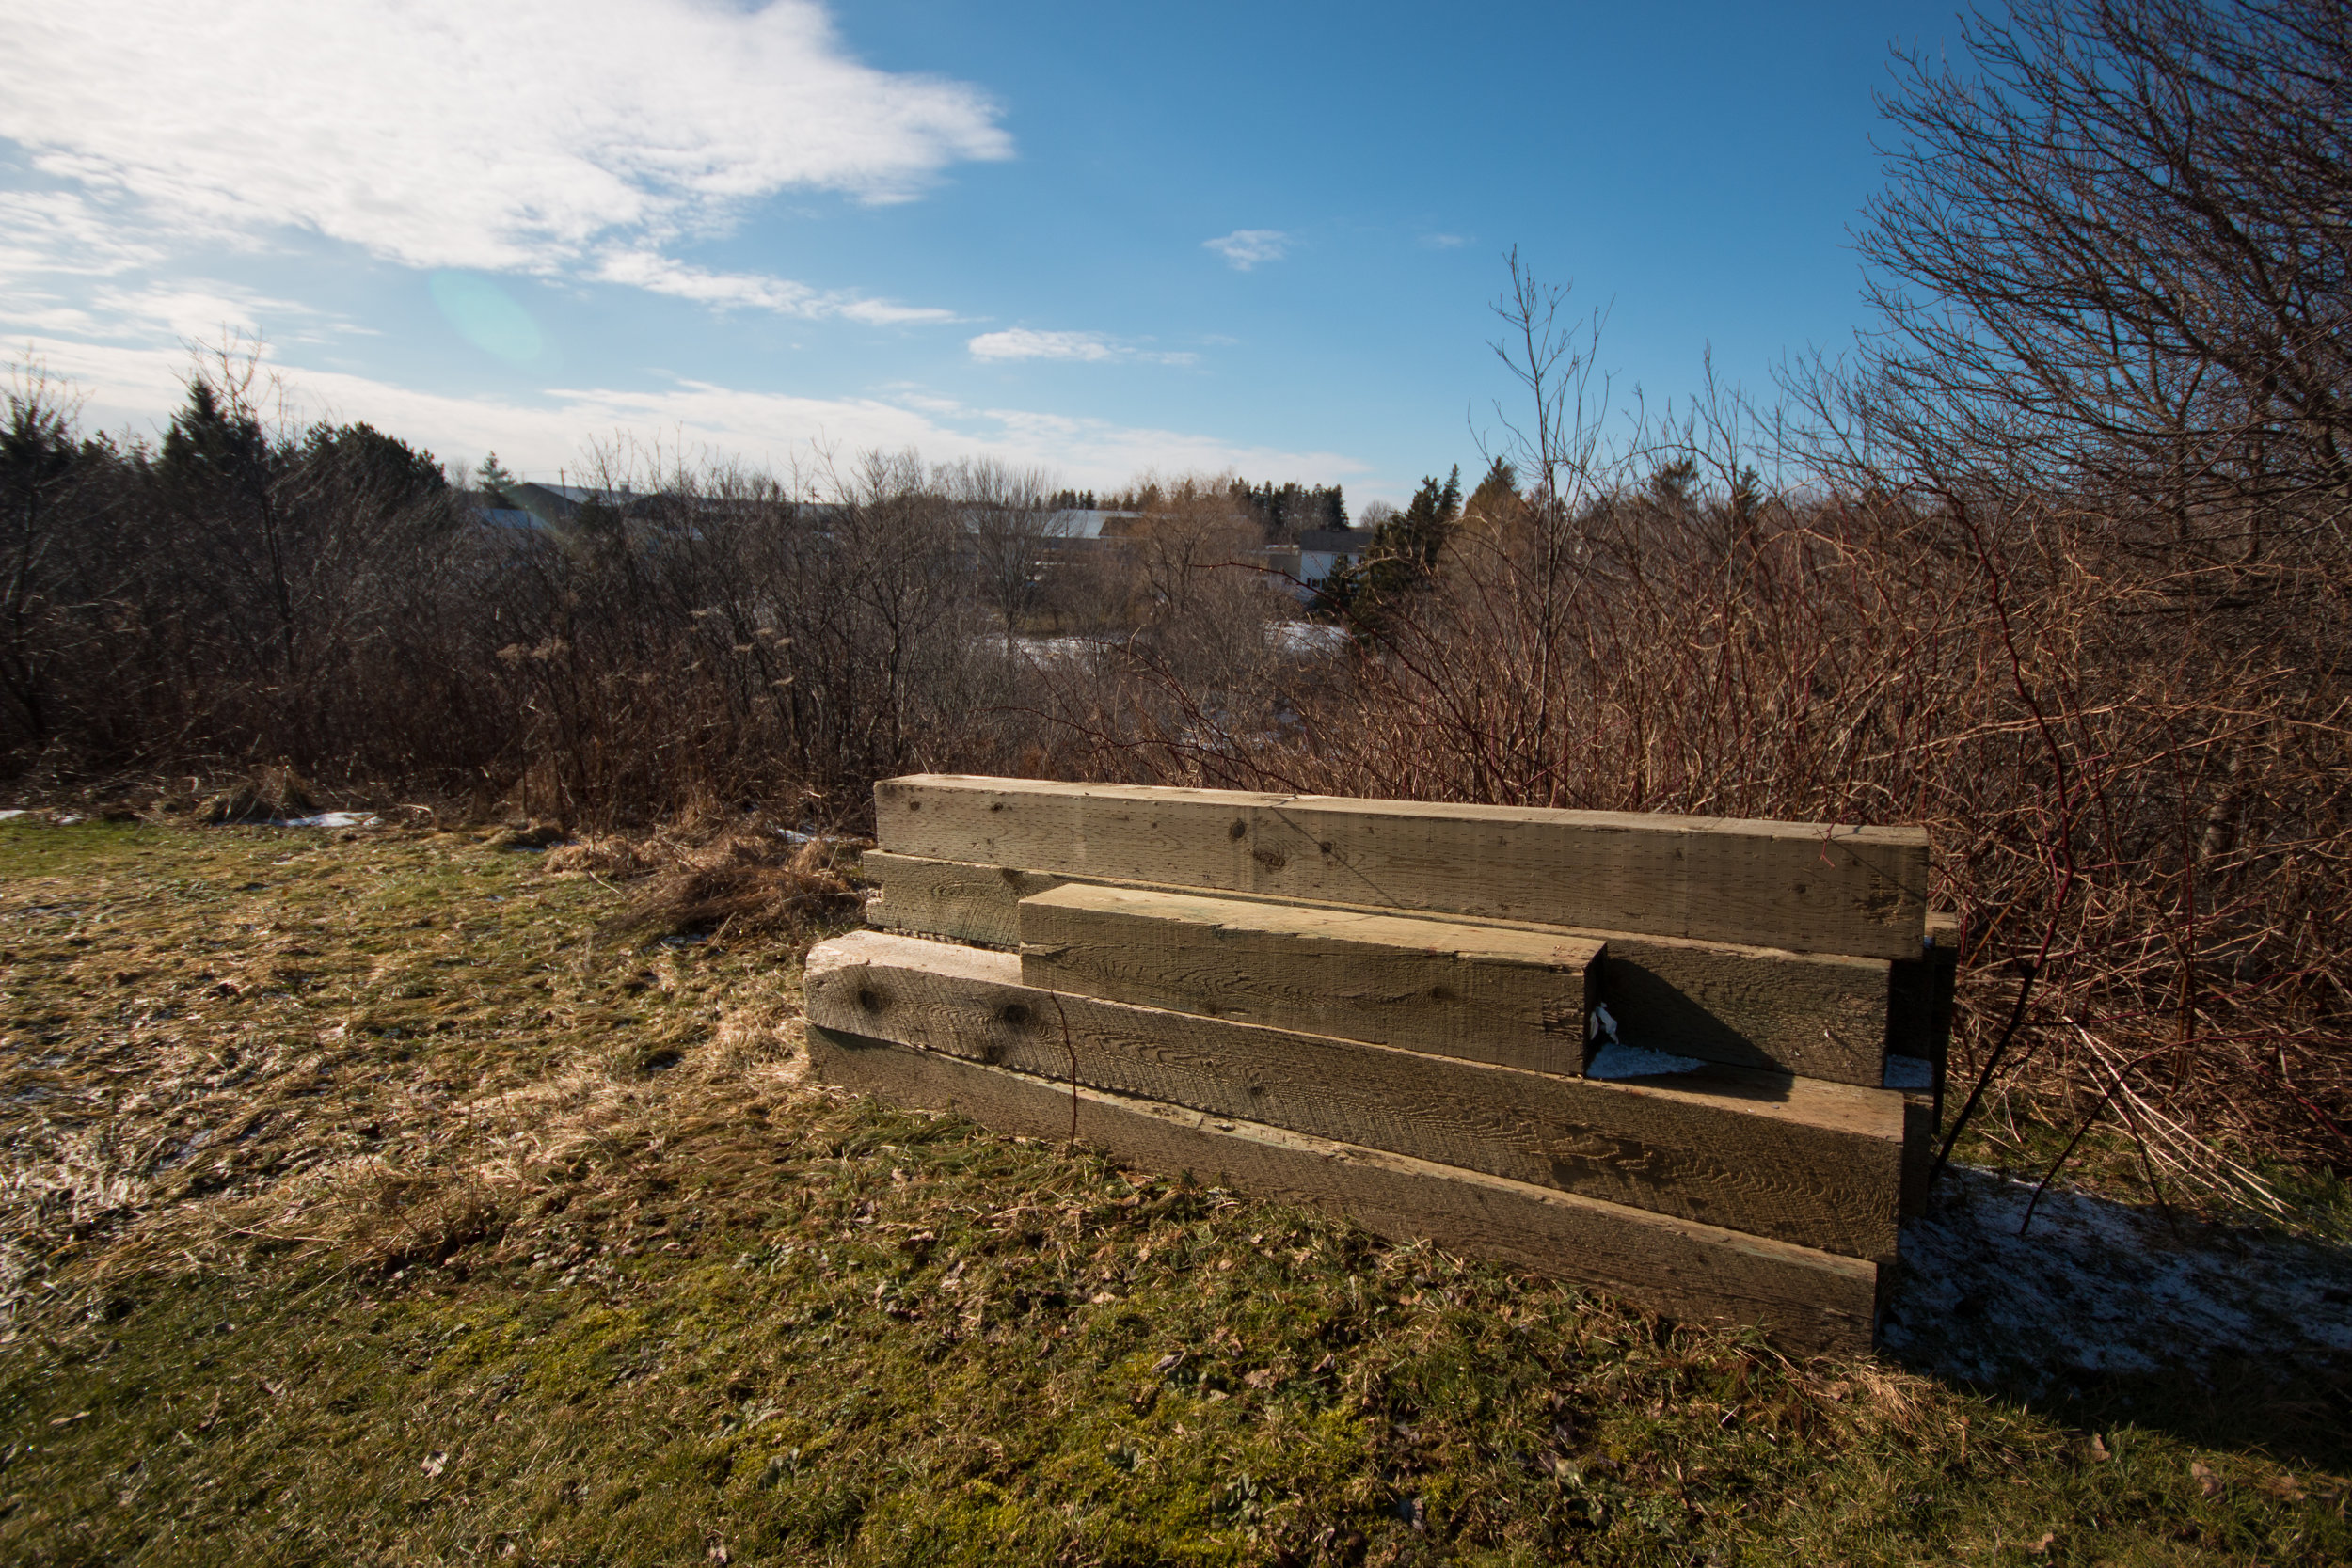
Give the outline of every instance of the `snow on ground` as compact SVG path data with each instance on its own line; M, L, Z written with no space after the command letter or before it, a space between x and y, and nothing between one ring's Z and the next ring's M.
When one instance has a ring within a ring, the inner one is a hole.
M1687 1073L1697 1070L1706 1065L1701 1060L1623 1044L1612 1038L1595 1053L1586 1069L1585 1077L1606 1080L1620 1080Z
M1291 622L1270 624L1266 628L1269 641L1280 651L1292 654L1329 653L1345 648L1351 637L1346 628L1338 625Z
M2352 1357L2352 1248L2185 1219L2056 1187L2042 1195L2026 1235L2018 1235L2033 1185L1984 1171L1955 1167L1947 1173L1931 1211L1902 1227L1902 1267L1882 1320L1882 1342L1897 1358L1924 1370L1977 1383L2018 1386L2030 1396L2072 1373L2198 1372L2220 1356L2243 1356L2282 1367L2311 1369Z
M1924 1059L1890 1053L1885 1059L1883 1080L1883 1087L1910 1091L1923 1091L1932 1088L1934 1080L1933 1063Z

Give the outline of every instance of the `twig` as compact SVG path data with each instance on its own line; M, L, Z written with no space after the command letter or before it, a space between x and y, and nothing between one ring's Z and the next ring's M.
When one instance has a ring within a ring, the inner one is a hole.
M1946 1168L1954 1145L1978 1106L2010 1041L2022 1025L2027 1003L2039 971L2033 961L2020 958L2022 979L2009 1022L1990 1053L1969 1094L1953 1121L1928 1176L1928 1186L1931 1189Z
M1071 1118L1070 1147L1074 1149L1078 1140L1078 1120L1080 1101L1078 1075L1078 1061L1071 1030L1064 1010L1057 993L1047 990L1048 999L1053 1001L1061 1025L1065 1048L1070 1056Z

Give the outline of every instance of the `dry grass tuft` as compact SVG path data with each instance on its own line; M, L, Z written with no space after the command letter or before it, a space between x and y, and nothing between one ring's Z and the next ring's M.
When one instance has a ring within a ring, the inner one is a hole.
M201 801L195 809L196 819L208 825L267 822L311 815L317 808L310 787L289 764L280 764L260 768Z
M619 881L647 874L661 862L651 850L649 840L615 834L589 834L548 848L540 869L549 876L580 876Z
M650 863L632 892L622 924L628 929L709 934L713 939L789 936L849 914L858 909L858 896L839 861L842 851L832 840L813 839L796 846L772 837L736 833L698 847L651 839L633 851Z

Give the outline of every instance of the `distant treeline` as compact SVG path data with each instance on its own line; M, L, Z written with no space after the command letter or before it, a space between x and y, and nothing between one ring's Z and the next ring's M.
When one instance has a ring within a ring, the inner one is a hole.
M721 466L691 472L625 472L611 463L561 509L491 462L474 491L454 488L432 455L364 424L266 425L246 366L201 365L159 444L84 434L63 388L25 380L7 396L0 489L0 773L30 788L288 767L346 795L466 800L580 823L645 820L725 801L812 820L855 820L873 778L919 767L1041 767L1073 733L1044 717L1074 666L1041 670L1022 651L1035 633L1114 641L1161 672L1270 693L1268 625L1300 612L1292 590L1265 570L1266 516L1253 499L1327 493L1180 478L1120 498L1144 514L1142 526L1090 552L1059 535L1052 516L1069 498L1004 465L869 453L846 469L777 477ZM545 517L485 512L534 493Z
M1348 529L1349 517L1342 485L1303 485L1294 482L1253 483L1233 477L1224 486L1231 500L1255 517L1270 541L1288 542L1310 531ZM1057 508L1141 513L1166 503L1168 486L1159 482L1147 480L1121 491L1099 493L1092 490L1060 490L1052 499Z

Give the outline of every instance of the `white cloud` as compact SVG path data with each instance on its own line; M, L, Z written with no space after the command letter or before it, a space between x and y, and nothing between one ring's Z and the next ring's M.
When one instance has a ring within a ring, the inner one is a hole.
M550 388L537 401L438 394L355 375L308 369L289 369L290 406L305 417L366 420L448 458L476 458L493 449L508 466L536 479L579 472L587 441L625 439L730 455L775 467L809 463L818 444L839 451L913 447L936 459L988 454L1053 471L1068 483L1104 488L1124 484L1141 470L1311 473L1342 478L1367 472L1364 463L1328 451L1297 452L1231 442L1210 436L1016 409L970 407L900 388L877 397L827 399L743 390L703 382L681 382L657 389ZM29 346L49 373L87 395L87 420L96 428L153 428L183 402L189 360L180 352L37 338Z
M84 291L73 305L37 290L16 287L0 296L0 324L44 332L67 332L101 338L151 342L159 338L216 343L225 337L258 341L266 321L281 328L293 323L293 341L315 341L325 331L347 333L362 329L291 300L264 295L233 284L194 278L133 287L104 284Z
M1202 242L1203 246L1220 254L1235 270L1248 271L1263 262L1280 260L1287 255L1292 239L1285 231L1269 230L1237 230L1226 235Z
M1421 242L1425 247L1439 249L1458 248L1470 243L1468 236L1450 232L1432 232L1421 236Z
M746 307L805 319L841 318L874 325L901 325L954 321L954 312L935 308L908 306L841 292L819 291L793 281L762 275L713 273L649 250L611 251L601 258L594 276L600 280L621 283L723 309Z
M25 148L36 169L75 188L63 194L11 193L0 225L0 266L16 246L53 270L105 271L157 236L239 245L285 228L310 230L412 266L555 273L608 248L639 249L725 228L746 204L791 188L838 192L867 202L907 199L950 163L1011 155L994 103L969 85L869 68L849 55L817 0L737 7L702 0L80 0L12 15L0 62L0 135Z
M1175 365L1194 365L1198 356L1190 352L1166 352L1142 349L1099 332L1013 328L978 335L969 340L966 346L974 358L985 361L1008 361L1036 359L1095 362L1127 359Z
M978 335L968 341L967 347L974 357L982 360L1050 359L1098 362L1120 357L1120 352L1102 333L1079 331L1047 331L1015 328Z
M160 246L135 237L116 215L93 205L79 193L68 190L0 190L0 282L15 284L36 272L103 277L155 264L165 256Z

